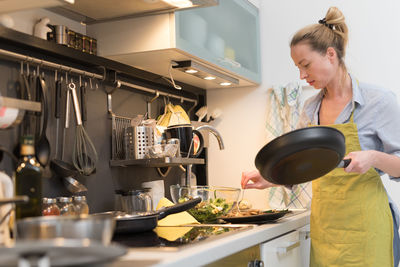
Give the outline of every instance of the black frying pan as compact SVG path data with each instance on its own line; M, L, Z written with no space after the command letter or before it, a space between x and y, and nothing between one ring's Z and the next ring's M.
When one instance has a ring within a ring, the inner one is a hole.
M128 233L135 233L148 231L153 229L157 226L158 220L162 219L168 215L177 213L188 210L196 205L201 202L201 198L195 198L185 202L173 205L173 206L163 208L157 211L138 214L132 214L116 213L114 217L115 217L116 221L115 234Z
M347 167L351 160L343 160L346 149L344 135L338 130L332 127L318 126L299 129L292 131L276 138L264 146L258 153L255 160L255 164L263 178L272 183L282 185L289 185L303 183L321 177L337 167Z
M227 222L235 224L247 223L256 224L261 224L271 222L273 222L287 214L291 212L292 211L286 210L283 210L279 211L265 211L264 213L260 214L244 216L227 217L229 216L220 217L218 218Z

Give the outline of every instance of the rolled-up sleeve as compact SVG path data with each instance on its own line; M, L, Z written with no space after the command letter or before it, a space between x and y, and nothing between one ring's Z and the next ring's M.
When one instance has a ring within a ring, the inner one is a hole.
M375 125L374 127L376 130L376 135L379 139L381 143L382 152L383 152L400 157L400 107L397 101L396 94L389 92L383 95L378 103L376 103L380 106L375 109L375 115L373 121ZM400 182L399 178L390 176L390 178L396 181Z

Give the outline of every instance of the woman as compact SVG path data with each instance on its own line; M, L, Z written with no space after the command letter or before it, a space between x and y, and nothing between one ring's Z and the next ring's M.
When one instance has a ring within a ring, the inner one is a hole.
M393 177L400 177L400 113L394 94L387 90L358 82L356 78L348 73L344 62L345 50L348 38L348 30L342 13L336 7L331 7L324 18L319 23L303 28L294 35L291 42L291 57L300 71L300 78L305 80L316 89L322 88L320 92L305 103L299 127L306 127L312 125L328 125L342 131L346 138L346 159L351 159L351 163L344 169L337 168L326 175L312 182L313 192L311 211L311 247L310 266L398 266L399 259L398 230L398 215L389 203L388 196L381 181L380 174L386 173ZM242 188L266 188L274 185L263 179L257 171L242 174Z

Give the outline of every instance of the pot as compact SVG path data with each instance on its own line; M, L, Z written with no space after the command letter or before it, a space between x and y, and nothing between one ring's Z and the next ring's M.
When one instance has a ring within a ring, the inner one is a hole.
M131 214L135 212L151 212L153 209L153 202L152 197L149 190L143 189L139 189L135 190L131 190L127 191L121 190L116 190L115 192L118 210L126 213Z
M106 214L98 214L94 215L66 216L46 216L26 218L16 222L17 236L16 241L34 241L52 240L59 238L82 240L87 239L96 241L106 246L110 244L113 234L115 226L115 222L113 216Z
M282 185L289 185L307 182L320 177L337 167L347 167L351 160L343 160L346 149L344 135L338 130L332 127L318 126L295 130L287 133L274 139L263 147L258 153L255 159L255 164L263 178L272 183Z
M195 206L201 202L201 198L198 197L179 204L174 205L169 207L165 207L157 211L151 212L147 212L135 213L129 214L121 212L110 212L107 214L112 214L116 220L116 224L115 233L118 234L133 233L144 232L149 231L153 229L157 226L158 221L169 215L185 211Z

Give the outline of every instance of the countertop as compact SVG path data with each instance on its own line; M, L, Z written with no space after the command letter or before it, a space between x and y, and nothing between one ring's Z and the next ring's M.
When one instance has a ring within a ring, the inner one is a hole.
M107 265L113 267L138 266L170 267L168 266L201 266L213 262L245 249L264 242L309 224L310 211L303 212L286 218L284 217L275 223L259 225L252 225L253 227L237 231L218 238L212 238L180 248L129 248L127 254Z

